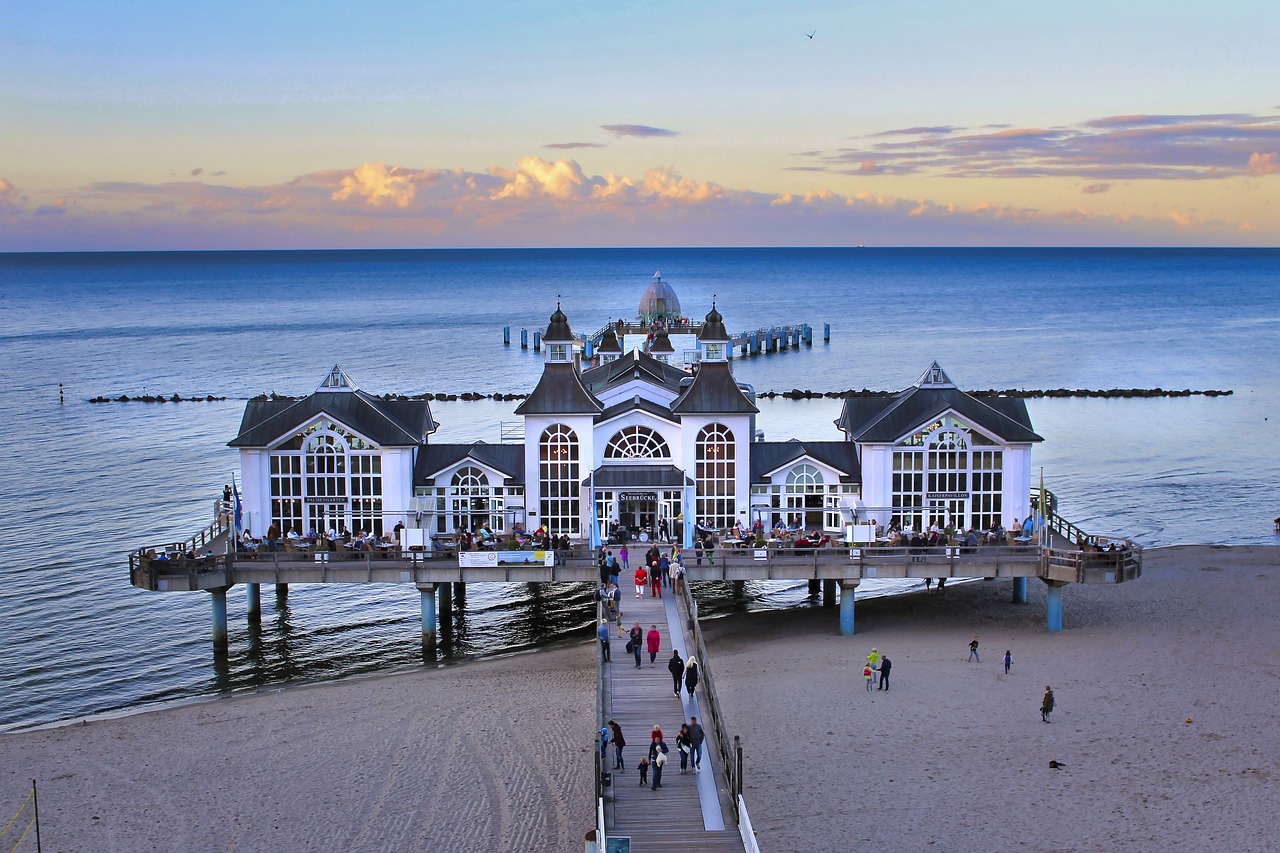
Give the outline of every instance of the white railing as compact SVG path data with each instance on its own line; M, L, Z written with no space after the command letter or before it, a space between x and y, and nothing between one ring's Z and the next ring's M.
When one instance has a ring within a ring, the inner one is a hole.
M761 853L743 796L739 794L737 798L739 819L738 828L746 853Z

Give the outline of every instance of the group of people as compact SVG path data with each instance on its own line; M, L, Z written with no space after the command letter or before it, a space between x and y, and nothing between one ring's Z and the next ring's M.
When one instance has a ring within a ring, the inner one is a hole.
M656 530L650 526L632 528L622 524L618 519L613 519L608 526L608 540L610 544L624 545L629 541L671 543L674 529L670 521L664 515L658 518Z
M649 547L645 553L643 563L636 568L632 576L635 586L636 598L642 597L648 588L652 597L661 597L664 587L673 588L679 593L682 589L685 571L679 550L664 552L656 544ZM619 579L622 571L630 571L630 555L628 547L623 544L616 555L609 546L601 546L597 556L600 582L600 594L608 606L620 605ZM620 616L620 610L610 615Z
M655 724L650 734L651 739L646 754L642 756L637 766L639 774L639 786L649 785L653 792L662 786L662 775L670 750L665 741L665 736L660 726ZM674 739L680 759L680 773L684 774L691 769L696 773L700 771L706 735L696 716L691 716L688 723L682 723ZM621 725L611 718L606 727L601 729L599 745L602 760L606 758L609 744L614 746L614 769L626 773L623 752L626 742ZM652 781L648 780L652 769Z
M889 691L889 680L893 662L876 648L873 647L871 651L867 656L863 672L867 692L871 692L873 689ZM879 685L875 686L877 674L879 679Z

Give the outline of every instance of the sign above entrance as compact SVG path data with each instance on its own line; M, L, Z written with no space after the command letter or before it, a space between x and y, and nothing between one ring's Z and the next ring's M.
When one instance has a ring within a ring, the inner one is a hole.
M346 498L329 496L306 496L303 503L310 504L323 504L327 505L338 504L345 505L347 502Z
M658 496L656 492L621 492L619 495L619 500L626 501L648 501L657 500Z
M927 499L966 499L970 497L969 492L928 492L926 495Z

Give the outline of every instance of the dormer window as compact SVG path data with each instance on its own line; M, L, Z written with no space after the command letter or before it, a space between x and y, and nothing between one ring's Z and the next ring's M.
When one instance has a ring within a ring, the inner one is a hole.
M705 356L704 360L709 361L714 361L723 360L724 356L724 348L723 344L715 343L709 343L705 345Z
M552 362L565 362L569 361L569 354L570 348L568 343L553 343L549 345L549 360Z

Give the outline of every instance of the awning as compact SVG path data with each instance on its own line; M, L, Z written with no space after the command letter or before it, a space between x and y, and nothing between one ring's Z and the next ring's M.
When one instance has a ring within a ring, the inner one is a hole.
M636 489L681 488L692 483L681 470L672 465L604 465L594 471L594 484L596 488L632 488ZM581 484L590 486L593 478L589 477Z

